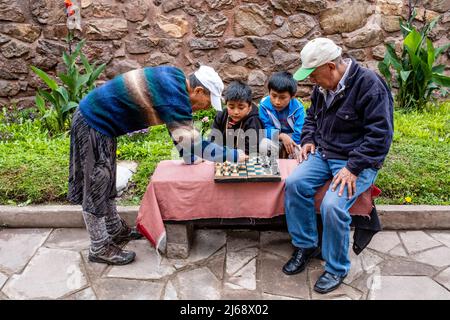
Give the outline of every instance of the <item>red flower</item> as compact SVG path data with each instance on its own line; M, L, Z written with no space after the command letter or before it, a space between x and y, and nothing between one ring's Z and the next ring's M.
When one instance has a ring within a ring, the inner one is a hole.
M65 0L64 2L66 9L66 13L68 17L69 17L75 14L75 11L72 9L70 8L73 6L73 2L72 4L71 0Z

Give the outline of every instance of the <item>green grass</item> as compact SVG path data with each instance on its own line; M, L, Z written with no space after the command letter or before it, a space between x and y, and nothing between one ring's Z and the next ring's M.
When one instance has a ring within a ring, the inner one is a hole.
M62 201L67 191L68 165L69 140L65 135L49 139L46 132L41 132L39 122L28 121L22 124L0 124L0 135L2 139L0 143L0 204L21 204L49 202Z
M122 197L121 204L126 205L138 205L147 187L149 180L159 161L177 157L174 147L167 130L165 126L150 127L148 134L138 134L131 137L125 136L120 137L118 141L118 160L133 160L139 163L138 169L132 180L130 187L125 195Z
M28 204L55 203L64 203L67 192L70 138L67 134L49 138L46 132L41 129L40 121L22 121L22 123L6 123L5 119L0 119L0 204L24 205ZM126 136L120 137L118 141L118 160L133 160L139 163L137 172L133 177L130 189L123 197L123 204L138 204L145 191L150 177L159 161L172 158L171 156L173 145L164 125L150 128L148 134L137 134L130 137Z
M446 102L438 108L431 108L426 112L412 112L406 113L396 112L394 117L395 129L394 140L384 166L380 173L376 183L384 191L376 203L397 204L404 204L406 197L411 197L411 204L450 204L450 102Z
M411 204L450 204L450 102L446 102L439 107L423 113L414 112L410 113L395 112L395 132L393 145L376 183L382 190L382 196L376 200L378 204L404 204L406 197L411 197ZM12 117L0 114L0 204L22 204L61 203L66 201L69 153L69 138L67 134L49 138L38 120L30 120L28 115L24 117ZM159 161L172 158L173 146L165 126L151 127L147 134L138 134L130 137L124 136L118 139L118 160L134 160L140 164L127 193L122 197L121 204L132 205L139 204L152 174ZM211 118L214 114L200 114L197 119L207 115Z

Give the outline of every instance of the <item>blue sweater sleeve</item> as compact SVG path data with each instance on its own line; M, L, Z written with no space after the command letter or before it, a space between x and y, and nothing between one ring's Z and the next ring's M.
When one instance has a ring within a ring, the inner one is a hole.
M197 158L202 158L206 160L217 162L225 162L223 161L238 162L238 154L237 150L224 147L218 145L209 141L202 139L196 144L191 144L191 150L186 150L182 148L173 140L175 146L186 164L193 164Z
M201 147L202 153L201 157L204 159L216 162L222 162L226 161L237 162L238 160L238 153L236 149L230 149L225 146L221 146L217 144L210 142L206 140L201 140Z

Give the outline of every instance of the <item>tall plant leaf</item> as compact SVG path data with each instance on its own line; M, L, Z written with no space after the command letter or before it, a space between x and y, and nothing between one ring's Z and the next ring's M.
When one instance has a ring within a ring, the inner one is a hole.
M422 37L419 32L416 31L418 30L412 29L412 31L408 34L404 40L404 44L408 49L409 47L410 54L414 53L415 55L422 42Z
M396 53L394 48L392 44L391 43L387 43L386 46L386 51L385 55L384 60L387 65L392 64L393 67L398 71L402 69L402 64Z
M384 77L385 78L387 83L390 88L391 86L392 76L390 71L389 69L389 65L387 65L384 61L380 61L378 64L378 67L381 73Z
M91 74L93 71L92 67L89 62L85 55L82 53L80 53L80 58L87 73Z
M34 66L31 66L31 68L35 74L39 76L47 85L50 89L55 90L58 88L58 85L56 81L50 77L47 73L40 69Z
M62 108L62 112L65 113L66 113L75 108L78 107L78 103L74 102L75 101L70 101L69 103Z
M413 70L403 71L403 69L400 73L400 75L403 81L406 82L408 78L412 71Z
M54 96L47 92L39 89L38 92L41 96L51 104L54 106L58 104L58 101L56 100Z
M432 69L432 72L437 73L443 73L445 71L446 65L441 64L441 65L434 66Z
M426 40L427 44L427 59L428 65L430 69L431 70L433 66L435 59L435 50L432 43L430 39L427 38Z
M63 103L65 104L69 102L69 95L67 91L64 87L60 87L55 91L58 92L60 94L63 99Z
M100 75L105 69L106 68L106 64L102 64L96 68L92 73L90 79L91 82L94 82Z
M437 48L435 50L435 59L436 59L444 52L449 48L450 48L450 43L449 43L445 45Z
M65 52L64 52L62 57L64 62L68 68L69 67L72 65L72 57Z
M35 102L37 107L41 114L44 114L46 110L45 105L45 101L39 93L35 95Z
M58 76L64 84L68 87L70 91L73 91L75 86L75 82L72 77L68 76L68 75L63 73L59 73Z
M445 76L441 74L435 73L433 73L432 76L433 81L439 85L446 87L450 87L450 77Z

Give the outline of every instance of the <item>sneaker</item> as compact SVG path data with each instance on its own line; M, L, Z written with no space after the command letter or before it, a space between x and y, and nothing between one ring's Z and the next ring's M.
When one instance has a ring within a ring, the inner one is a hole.
M123 265L127 264L131 262L135 259L136 254L132 251L124 250L119 247L113 243L108 243L104 248L97 253L89 252L88 258L90 262L104 263L112 265Z
M122 218L121 222L122 224L122 228L120 232L116 235L112 237L112 241L116 244L119 245L125 242L132 240L137 240L142 238L143 236L139 233L135 227L132 228L128 226L128 225Z

